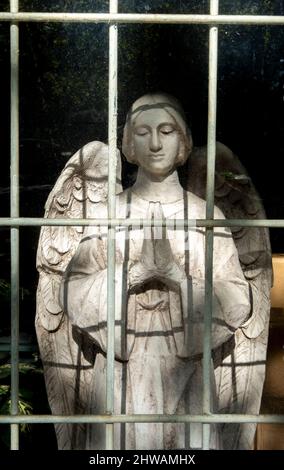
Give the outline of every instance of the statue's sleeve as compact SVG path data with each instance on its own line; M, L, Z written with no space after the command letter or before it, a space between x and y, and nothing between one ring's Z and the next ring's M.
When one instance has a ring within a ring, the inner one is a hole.
M60 294L60 301L65 313L67 314L73 326L77 327L95 343L100 350L106 353L107 345L107 267L106 238L100 238L99 229L91 234L84 237L68 267L61 285ZM123 285L124 281L123 268L123 263L116 263L115 282L115 346L116 356L120 358L123 356L121 336L124 323L122 317L125 314L124 307L128 302L123 298L126 294Z
M212 326L211 342L212 340L212 349L216 348L229 339L236 331L239 327L247 321L251 313L251 306L249 284L245 279L240 265L237 251L230 231L227 227L221 228L214 228L213 271ZM205 278L195 277L193 272L192 277L183 281L181 286L181 290L183 313L188 332L185 336L185 343L187 354L198 354L202 353L203 347L203 334L205 310ZM216 208L215 217L219 219L224 218L223 213Z
M213 273L213 282L214 294L223 312L225 322L234 330L240 327L247 320L251 312L251 304L249 283L245 279L239 260L238 253L229 228L227 227L221 227L214 230ZM215 208L215 218L221 219L225 218L223 214L219 209Z

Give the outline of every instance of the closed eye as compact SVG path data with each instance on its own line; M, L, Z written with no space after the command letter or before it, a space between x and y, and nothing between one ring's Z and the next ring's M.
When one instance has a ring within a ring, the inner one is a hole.
M161 130L161 133L167 135L172 133L173 132L175 131L173 130L166 130L168 131L164 130Z
M138 127L137 129L136 127L134 131L136 135L140 136L144 136L149 132L147 128L143 127Z
M160 128L160 132L165 135L171 134L172 133L176 131L175 127L174 127L167 125L168 126L164 126Z

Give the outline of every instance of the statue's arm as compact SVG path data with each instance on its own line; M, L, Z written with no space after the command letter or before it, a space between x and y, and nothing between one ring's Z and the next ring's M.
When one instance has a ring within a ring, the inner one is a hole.
M239 280L235 280L227 278L213 283L211 344L211 348L214 349L227 341L244 322L248 319L251 309L249 297L249 289L246 283ZM203 348L203 338L205 311L205 280L195 277L182 280L181 286L181 300L185 329L185 351L186 356L191 355L202 354Z
M212 298L213 303L212 314L212 331L211 338L212 349L216 348L228 340L235 332L235 331L247 321L251 313L251 304L249 286L243 275L240 265L236 248L229 230L224 228L217 228L214 233L213 279ZM189 278L183 280L180 285L181 289L181 297L183 312L187 335L185 353L188 355L200 354L203 350L203 336L205 309L205 279L195 276L193 272Z
M224 313L224 318L228 325L234 329L237 329L247 321L251 314L252 309L250 287L244 276L239 260L238 252L229 228L223 227L214 229L214 246L213 265L214 293ZM223 212L216 208L215 211L215 218L224 218Z
M107 278L106 255L106 241L103 240L93 232L92 236L88 236L83 239L80 244L75 255L69 265L61 285L60 294L60 302L64 311L68 316L73 326L78 328L94 342L102 351L106 352L107 344ZM127 304L125 297L127 294L124 287L125 281L125 274L122 263L117 263L115 275L115 317L116 321L115 332L116 355L121 357L121 330L123 322L121 320L124 314L124 308Z

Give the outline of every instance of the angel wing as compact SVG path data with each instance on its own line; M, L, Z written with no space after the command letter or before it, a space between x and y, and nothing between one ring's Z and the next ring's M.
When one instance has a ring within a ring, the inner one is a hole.
M250 286L252 310L250 320L237 330L233 341L229 342L214 352L215 376L220 413L232 413L259 414L262 392L265 375L265 367L270 307L270 291L272 284L272 273L271 252L268 229L264 228L232 227L232 233L238 252L240 262L244 275ZM266 218L262 202L245 169L237 157L224 144L216 143L215 196L215 205L219 207L227 218L260 219ZM206 147L194 148L189 163L189 169L186 181L186 189L205 199L206 183ZM223 424L222 428L223 444L225 449L251 449L256 428L256 424Z
M82 413L87 409L88 396L92 379L92 372L93 352L88 350L88 345L83 336L73 329L59 304L59 290L62 277L69 262L77 249L83 233L83 227L69 226L43 226L40 233L37 255L37 268L39 272L39 282L37 292L37 308L35 324L40 351L44 369L45 380L49 403L53 414L60 415ZM82 218L95 217L97 203L105 201L107 197L108 157L108 146L98 141L94 141L87 144L72 156L64 168L48 198L45 207L45 218ZM84 448L84 426L68 424L59 424L55 426L59 449ZM121 164L119 151L117 151L117 194L122 190L120 178L121 172Z

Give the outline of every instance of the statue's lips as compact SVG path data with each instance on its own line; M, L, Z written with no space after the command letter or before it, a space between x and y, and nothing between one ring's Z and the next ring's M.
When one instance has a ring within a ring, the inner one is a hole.
M149 154L148 157L154 160L160 161L164 159L165 155L163 154Z

